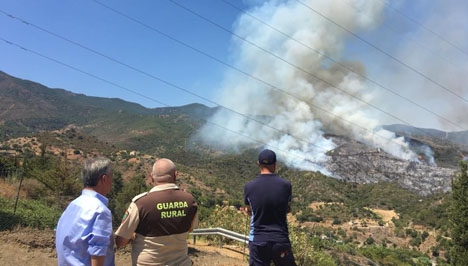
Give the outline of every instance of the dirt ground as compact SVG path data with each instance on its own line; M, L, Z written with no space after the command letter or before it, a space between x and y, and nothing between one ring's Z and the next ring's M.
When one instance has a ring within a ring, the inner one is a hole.
M0 232L0 259L2 266L14 266L23 265L34 266L57 265L54 241L54 230L49 230L18 229L11 231L4 231ZM193 245L189 241L189 254L191 258L196 266L239 266L248 265L246 257L243 253L245 249L233 246L224 246L222 248L211 246L201 241L197 240L197 244ZM116 265L131 265L129 249L125 249L116 251Z

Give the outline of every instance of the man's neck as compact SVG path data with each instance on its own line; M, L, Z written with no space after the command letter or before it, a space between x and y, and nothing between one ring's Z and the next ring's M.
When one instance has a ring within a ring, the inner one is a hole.
M100 194L104 196L103 192L98 188L96 187L84 187L84 190L88 190L93 191Z
M273 174L275 172L276 168L276 164L273 164L269 165L259 165L260 167L260 174Z
M270 169L265 168L260 170L260 174L272 174L274 173L269 170Z
M153 185L156 186L161 185L172 184L176 184L173 182L154 182Z

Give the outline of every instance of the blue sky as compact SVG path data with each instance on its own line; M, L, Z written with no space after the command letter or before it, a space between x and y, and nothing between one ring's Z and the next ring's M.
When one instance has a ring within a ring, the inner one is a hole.
M192 13L169 1L100 1L104 4L127 15L123 17L93 1L64 1L60 0L28 1L13 1L2 1L1 10L34 25L27 25L2 13L0 17L0 26L2 38L65 64L92 74L121 86L117 87L47 59L4 42L0 42L0 70L17 77L38 82L52 88L60 88L92 96L109 97L117 97L129 101L139 103L147 107L170 106L176 106L196 102L209 104L202 99L176 88L181 88L208 99L222 78L224 66L199 52L202 52L226 62L229 52L230 33L219 28L231 29L238 11L220 1L179 1L183 5L209 20L215 21L219 26L211 24ZM114 61L40 30L36 27L41 28L108 57ZM127 91L122 86L139 94ZM119 63L127 64L130 68Z
M143 0L139 1L105 0L94 1L48 0L37 1L15 0L3 0L0 9L0 70L19 78L35 81L52 88L60 88L90 96L118 98L141 104L146 107L178 106L196 102L211 106L218 104L227 105L236 94L229 94L237 89L228 82L234 67L244 67L250 58L241 58L247 50L239 48L247 43L239 37L262 42L262 35L240 35L249 31L239 28L239 18L247 18L248 14L267 15L266 6L278 7L289 1L191 0ZM408 123L415 126L454 130L468 129L466 118L467 101L459 97L467 97L467 63L468 2L461 0L438 0L390 1L391 5L379 0L360 1L340 0L345 8L326 7L326 1L304 1L318 6L302 6L310 9L310 16L340 12L358 13L365 8L365 3L380 2L383 11L358 16L360 28L347 34L326 57L322 63L325 67L332 61L344 62L348 61L357 62L363 66L363 76L370 79L364 83L371 106L378 106L377 110L370 111L370 115L383 123ZM241 70L253 74L255 69L247 67ZM261 80L267 81L269 76L259 76ZM337 31L344 30L338 26Z

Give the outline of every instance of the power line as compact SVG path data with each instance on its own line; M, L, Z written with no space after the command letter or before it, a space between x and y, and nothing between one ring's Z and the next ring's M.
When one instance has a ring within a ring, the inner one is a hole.
M229 67L274 89L294 98L299 99L294 95L281 89L234 66L226 63L192 46L180 41L177 39L147 24L124 13L98 1L99 0L92 0L103 7L140 25L166 37L175 42L191 49L216 61L217 62ZM403 120L381 109L376 106L365 101L356 96L351 94L344 90L339 88L327 81L322 79L303 69L293 64L265 49L255 44L214 22L188 8L173 1L169 0L169 1L208 22L214 25L248 43L284 62L320 80L334 88L339 90L352 97L386 114L407 125L410 125L409 122ZM366 131L372 131L367 128L347 120L325 109L309 103L314 107L342 120L348 123L356 125ZM222 107L256 122L264 125L280 132L284 134L292 136L289 133L279 129L273 128L252 118L224 106ZM389 139L378 134L375 135L387 140L394 141L393 139ZM294 138L310 144L309 142L293 136ZM219 105L218 103L212 102L213 103Z
M0 36L0 40L1 40L10 45L25 51L63 66L98 80L116 87L136 94L167 107L172 107L172 106L147 96L145 96L135 91L124 86L118 84L86 71L51 57L27 48L22 45L15 43L4 38ZM213 125L222 129L243 137L247 138L254 142L262 145L263 146L269 146L280 152L285 154L289 154L294 157L314 163L316 162L311 161L307 158L305 158L284 150L279 147L270 145L260 140L255 139L250 136L246 135L210 121L202 119L207 123ZM180 87L169 82L166 82L166 84L176 88ZM325 151L324 149L311 143L308 143Z
M450 40L433 30L427 27L423 24L409 16L404 13L400 10L392 6L391 3L384 0L382 0L392 11L402 16L419 27L429 32L435 36L440 40L446 43L455 49L464 54L468 56L468 53L459 46Z
M410 125L410 123L382 109L375 105L365 101L354 95L349 93L345 90L338 87L333 84L294 64L256 44L209 19L203 16L189 8L176 2L173 0L166 0L172 3L215 26L229 33L243 41L281 61L317 79L322 81L326 84L373 108L407 125ZM437 114L429 109L424 107L394 91L387 88L373 80L357 73L351 69L340 64L343 67L370 81L374 84L400 97L430 113L435 115L452 125L460 129L466 130L458 125L458 124L442 116ZM383 53L411 69L408 65L400 61L384 51L369 43L372 46L379 50ZM329 21L359 38L360 37L336 23L332 20L318 13ZM418 73L430 81L432 80L415 69L416 74ZM436 82L432 82L435 84L454 94L454 93ZM459 98L468 102L466 99L458 95ZM337 61L327 56L331 61L335 62ZM286 36L296 41L298 41L287 35ZM274 27L270 26L279 32L280 31ZM323 55L325 54L321 53L319 54ZM306 47L313 49L307 46Z
M334 63L353 73L377 86L403 99L427 112L436 116L452 125L459 129L466 130L466 129L459 126L458 123L452 121L447 118L442 116L410 99L388 88L376 81L370 78L355 71L351 68L341 63L323 52L321 52L288 34L282 31L261 19L238 7L226 0L222 0L222 1L236 9L261 23L273 30L292 40L306 48L307 48L319 55L324 57L328 59Z
M285 94L286 95L294 98L300 100L298 97L269 83L243 70L225 62L215 57L181 41L151 26L125 14L115 9L96 0L92 0L107 9L134 22L159 34L177 43L195 51L215 61L239 72L249 77ZM329 114L342 120L348 123L353 124L367 131L370 130L369 129L357 124L347 120L327 110L313 104L310 104L314 107ZM409 125L408 123L398 118L399 117L393 117L405 124ZM203 99L214 104L219 105L219 104L208 99L204 98ZM239 113L224 106L222 107L231 111L235 113ZM276 129L277 130L288 135L289 133ZM259 123L256 119L248 118L250 119ZM59 35L53 34L55 36L61 38ZM195 94L190 92L193 95L200 97ZM336 88L333 84L329 85ZM392 116L391 113L387 115ZM88 48L85 49L92 51ZM355 98L357 97L350 95ZM232 35L233 33L229 31ZM362 101L361 99L357 98L358 99ZM239 115L246 116L241 114ZM327 81L321 80L325 82ZM350 93L344 92L348 94Z
M41 57L58 64L74 70L81 73L106 83L119 88L146 98L152 101L154 101L166 107L171 107L167 104L128 88L120 85L116 83L100 77L96 75L78 68L46 55L40 53L8 40L0 36L0 40L2 40L8 44ZM309 142L305 140L300 139L288 133L278 129L270 126L260 121L248 116L242 114L238 112L225 107L221 105L218 106L235 113L243 116L250 120L254 121L264 126L290 136L298 140L306 143L310 145L318 148L324 152L329 151L313 143ZM235 134L249 139L256 143L261 144L264 146L267 145L265 142L255 139L250 136L241 133L230 129L210 121L204 120L206 123L211 124L225 130ZM285 154L289 154L294 157L303 159L313 163L317 163L310 160L284 150L279 147L268 145ZM158 80L172 87L188 92L187 90L183 88L165 80L154 77ZM202 97L198 95L190 92L193 96Z
M55 33L13 15L0 10L0 12L5 14L9 17L47 33L55 37L63 40L79 47L109 60L113 62L124 66L130 69L166 84L174 87L187 93L211 103L244 117L257 123L279 132L293 137L298 140L317 147L325 151L327 151L319 146L306 140L298 138L283 130L275 128L247 115L221 105L205 97L203 97L184 88L179 86L175 86L167 81L132 66L122 62L104 54ZM254 77L250 74L232 66L199 50L195 49L195 50L200 52L219 62L224 64L227 66L237 70L244 74L257 80L290 96L295 97L294 95L277 88L271 84L269 84L262 80ZM369 129L345 119L317 106L313 106L336 117L344 121L357 126L366 131L370 131ZM153 28L137 20L115 10L119 15L123 15L132 20L153 30ZM191 48L193 47L179 41L164 33L156 31L182 44L187 47ZM376 134L381 138L392 141L394 140Z
M133 67L129 65L116 60L113 58L91 49L61 36L23 20L19 18L17 18L12 15L2 11L5 14L11 18L20 20L22 22L30 26L32 26L56 37L71 43L89 51L99 55L108 59L114 62L125 66L133 70L145 75L149 76L169 85L174 85L172 84L168 84L168 82L157 77L153 75L147 73L139 69ZM182 90L187 93L203 99L207 101L218 105L218 104L206 98L200 96L179 86L174 86L177 88ZM252 120L265 126L269 126L259 121L238 112L234 110L221 106L230 111L238 114L245 117L250 120ZM269 127L275 130L279 131L285 134L290 135L286 132L272 127ZM319 147L305 140L301 140L312 145ZM399 121L405 122L397 117L394 118L401 120ZM142 23L131 18L133 20L141 24ZM217 59L218 62L222 62L221 61ZM334 87L332 83L330 85ZM163 34L167 37L168 35ZM294 137L299 140L301 139ZM177 42L182 43L180 41ZM184 43L183 44L189 46ZM284 60L284 58L283 61L288 62ZM251 75L248 76L252 77ZM142 96L141 94L138 95Z
M158 80L161 82L168 83L161 79L129 65L116 60L113 58L96 51L73 41L67 38L61 36L24 20L16 17L3 11L2 12L7 15L12 19L16 19L28 25L52 35L56 37L71 43L89 51L108 59L115 63L123 65L133 70L145 75L149 76ZM240 113L234 110L222 106L226 109L245 117L250 120L254 121L272 129L276 130L284 134L289 135L299 140L322 149L324 149L314 144L309 142L298 138L293 136L288 133L278 129L265 124L257 120ZM177 88L182 90L185 92L201 98L212 103L218 104L210 100L177 86ZM369 129L363 128L367 131ZM393 141L393 139L387 139ZM378 135L380 134L375 134Z
M451 121L446 118L439 115L409 99L402 97L405 99L414 105L418 106L423 109L432 114L435 115L449 123L459 128L460 128L456 123ZM151 29L159 32L158 33L162 34L174 41L181 43L181 42L162 32L154 28ZM205 53L200 50L195 50L198 52L203 54L208 57L221 63L225 63ZM271 87L275 87L263 81L250 75L250 77L255 78L255 79L264 83L270 86ZM240 71L244 74L249 75L249 74L237 68L235 70ZM383 88L388 90L388 89L379 84L375 82L373 82L377 85ZM395 117L393 117L400 121L406 124L410 124L408 123ZM194 49L194 48L183 43L182 44L192 49ZM291 96L294 96L289 93L282 91L283 92ZM27 21L23 21L25 24L30 25ZM395 95L402 96L392 91ZM233 68L232 64L227 66ZM94 2L104 5L96 1ZM10 17L14 18L14 17L8 14ZM125 16L125 14L121 13L120 14ZM132 19L132 18L127 16L127 18ZM334 61L335 62L332 58L328 57L330 59ZM348 70L352 71L353 70L348 68ZM54 33L48 32L52 35ZM355 73L359 75L361 74L354 72ZM324 111L324 108L320 110ZM115 8L113 11L116 12ZM341 65L345 68L346 66ZM136 22L140 22L135 20L134 20ZM147 27L149 26L145 25L143 25ZM368 80L373 81L371 80L367 78ZM361 76L365 78L367 77ZM108 6L105 7L109 8ZM335 116L337 115L332 114Z
M158 103L162 105L167 106L167 105L155 99L140 93L134 90L121 86L117 84L104 79L98 76L67 64L48 56L44 55L40 53L24 47L24 46L18 44L10 41L2 37L0 37L1 40L8 44L41 57L53 62L71 69L99 80L109 84L140 96L150 100Z
M288 61L256 44L224 27L213 21L203 16L189 8L178 3L173 0L167 0L178 6L213 25L223 30L228 32L234 36L249 44L266 53L271 55L277 59L289 65L294 67L311 76L317 79L322 81L328 85L334 88L339 90L355 99L356 99L370 106L407 125L411 125L410 123L370 103L363 100L356 96L351 94L346 91L323 79ZM434 112L427 108L422 106L411 100L387 88L373 80L367 77L361 75L355 72L351 69L340 64L341 66L358 75L370 81L376 85L386 90L391 92L396 95L419 107L428 112L433 114L454 126L461 129L466 130L458 125L458 124ZM339 63L335 60L322 53L320 53L336 63ZM277 30L275 31L282 32L277 29L271 26L269 26ZM286 34L288 38L295 40L289 36ZM344 120L341 116L340 119ZM351 122L352 124L356 124Z
M243 114L235 110L222 105L207 98L199 95L188 90L180 86L177 86L163 79L127 64L97 51L73 41L69 39L57 34L31 23L0 10L1 13L8 14L9 18L16 19L28 25L45 32L55 37L63 40L95 54L105 58L115 63L119 64L137 72L144 75L157 80L160 82L173 87L191 95L218 106L244 117L249 120L254 121L259 124L287 135L290 135L296 139L309 144L317 147L325 151L326 150L313 143L310 143L309 141L298 138L282 130L278 129L245 114ZM137 95L144 96L138 93L137 93ZM137 92L131 91L135 93Z
M373 44L357 34L324 15L316 10L310 6L304 3L300 0L297 0L297 2L310 9L314 13L320 16L331 23L335 25L341 29L344 30L359 40L363 42L377 50L400 64L416 73L437 86L455 96L464 101L468 103L468 99L458 94L447 88L443 85L411 66L404 62L387 52Z
M427 52L440 58L453 67L457 67L450 58L446 56L439 53L430 46L429 44L433 44L427 42L423 43L417 39L412 35L405 35L400 37L403 39L410 39L414 41L418 46L426 50ZM344 0L347 4L349 6L355 10L361 13L362 13L363 17L367 15L367 18L372 19L370 16L354 5L348 2L354 1L352 0ZM381 26L387 28L391 30L395 33L400 34L398 31L399 30L398 26L396 26L392 24L382 23ZM382 0L380 1L384 2L386 1ZM408 18L404 18L407 19L408 21ZM448 44L448 41L444 41L447 42Z
M321 78L299 66L294 64L290 62L270 51L269 51L262 47L235 33L212 21L190 9L172 0L167 0L182 8L204 20L230 33L234 36L264 52L285 63L293 67L314 78L323 82L331 87L336 89L361 102L367 105L372 107L377 110L407 125L410 125L410 123L388 112L369 102L367 102L343 89L336 86L330 82Z

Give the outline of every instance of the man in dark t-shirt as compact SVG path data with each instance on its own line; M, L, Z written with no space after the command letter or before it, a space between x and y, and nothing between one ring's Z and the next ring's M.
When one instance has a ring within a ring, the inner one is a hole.
M269 265L272 260L276 265L292 266L296 265L292 251L289 236L287 221L287 214L290 210L292 187L290 182L275 174L276 166L276 155L272 150L265 149L258 155L258 163L260 170L260 174L253 180L247 183L244 188L244 202L247 206L247 209L252 216L251 219L249 241L249 248L250 254L249 265L253 266L260 265Z

